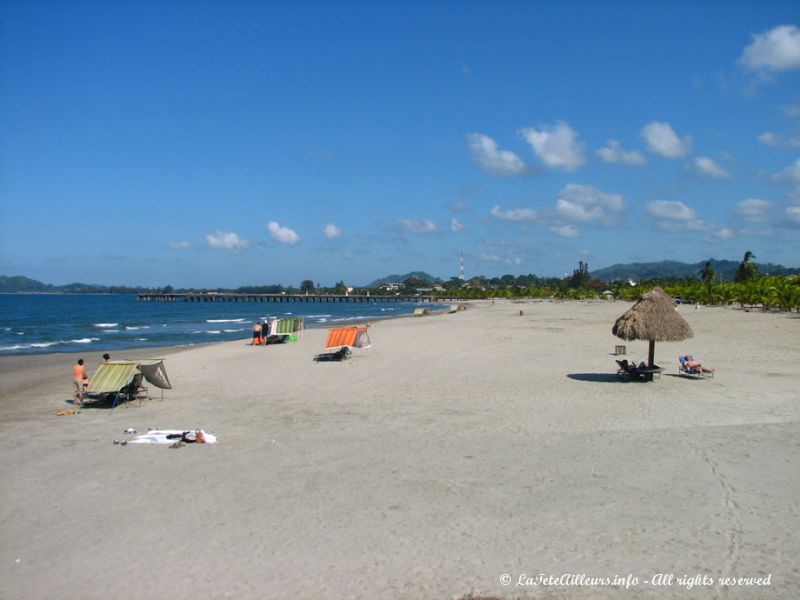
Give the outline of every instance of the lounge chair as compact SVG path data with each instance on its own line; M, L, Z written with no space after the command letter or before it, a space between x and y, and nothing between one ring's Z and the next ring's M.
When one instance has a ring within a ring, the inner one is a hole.
M617 376L618 375L631 378L642 378L646 380L651 380L656 376L659 378L664 369L655 364L652 368L642 368L630 363L626 359L614 361L618 364Z
M697 378L714 378L714 369L712 369L700 366L694 366L690 367L686 364L687 360L694 360L693 355L683 355L678 358L679 362L678 369L680 375L685 375Z
M141 372L137 372L129 384L120 390L120 395L124 396L128 401L139 398L140 404L143 397L149 398L148 388L142 385L143 379L143 375Z
M314 362L333 361L340 361L348 359L352 353L348 346L343 346L338 350L333 352L329 352L316 355L314 358Z

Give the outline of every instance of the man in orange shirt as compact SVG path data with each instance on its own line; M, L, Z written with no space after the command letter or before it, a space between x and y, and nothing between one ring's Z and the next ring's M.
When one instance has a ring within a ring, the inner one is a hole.
M76 365L73 366L73 379L75 387L73 404L81 405L82 407L84 395L84 386L88 384L88 377L85 372L83 359L79 359Z

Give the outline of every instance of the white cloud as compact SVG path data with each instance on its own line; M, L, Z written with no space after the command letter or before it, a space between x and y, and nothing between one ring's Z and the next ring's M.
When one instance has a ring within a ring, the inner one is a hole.
M436 233L438 230L437 226L430 220L421 220L423 221L406 219L400 219L400 222L404 229L415 234L429 234Z
M499 150L496 142L488 136L478 133L471 133L467 137L473 159L480 168L489 173L496 176L513 176L525 172L525 166L521 159L511 151Z
M764 132L758 136L758 142L764 145L775 147L779 146L778 145L778 135L771 132Z
M278 223L274 221L270 221L267 226L268 231L271 237L276 241L283 244L292 245L298 243L301 239L299 235L293 230L287 227L282 226Z
M493 262L497 263L502 262L509 265L519 265L522 263L522 259L511 250L506 250L499 253L494 248L490 248L480 254L480 260L486 262Z
M452 232L459 232L459 231L463 230L463 224L460 223L456 218L452 218L451 221L450 228Z
M772 203L761 199L747 199L737 204L736 208L736 212L751 221L762 221L766 219L772 207Z
M647 162L644 156L639 151L626 151L622 149L618 141L614 139L609 139L606 146L596 151L596 153L604 162L611 163L621 163L632 166L640 166Z
M623 197L619 194L604 193L589 185L569 184L560 191L556 204L556 210L563 218L573 221L590 221L606 219L610 216L608 212L618 213L625 207Z
M520 130L520 134L531 146L537 157L549 167L562 169L566 171L572 171L585 164L584 149L584 144L578 141L578 134L567 123L559 121L553 126L544 125L540 129L526 128Z
M338 238L342 235L342 231L333 223L329 223L324 226L323 232L326 237L330 239Z
M538 214L536 210L528 208L522 208L510 209L505 211L501 210L500 205L496 205L490 210L490 215L495 219L511 221L531 221L536 219Z
M764 132L756 138L761 144L777 148L800 148L800 137L788 137L772 132Z
M553 226L549 229L560 236L568 238L578 237L580 233L578 229L572 225L564 225L562 226Z
M213 248L236 250L246 249L249 245L248 241L239 237L235 232L225 232L218 230L215 233L206 235L206 240L209 246Z
M786 218L791 222L800 225L800 206L788 206L785 210Z
M731 229L723 227L715 230L706 238L710 241L725 241L730 239L734 237L734 233Z
M749 70L758 72L783 71L800 68L800 28L794 25L780 25L770 30L753 35L753 41L744 50L739 60L741 65Z
M773 181L780 183L791 183L800 185L800 158L792 164L772 176Z
M684 156L691 151L691 136L686 136L681 141L668 122L652 122L645 125L641 131L642 136L651 152L655 153L668 158L679 158Z
M174 250L182 250L187 249L191 247L191 244L187 241L182 241L178 242L173 242L170 244L170 248Z
M658 200L647 203L647 212L651 215L658 218L676 221L695 221L697 217L694 211L680 201L673 201Z
M783 107L783 110L788 116L793 117L800 117L800 105L791 105Z
M693 164L693 170L699 175L718 179L730 177L730 173L719 166L710 158L702 156L694 157Z

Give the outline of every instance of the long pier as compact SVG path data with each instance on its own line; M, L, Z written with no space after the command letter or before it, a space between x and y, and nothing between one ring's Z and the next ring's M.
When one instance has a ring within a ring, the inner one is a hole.
M357 303L362 302L433 302L440 299L435 299L430 295L401 295L397 296L369 295L343 295L327 294L323 295L289 294L251 294L229 293L215 293L138 293L137 299L143 301L166 302L306 302L314 303L349 302Z

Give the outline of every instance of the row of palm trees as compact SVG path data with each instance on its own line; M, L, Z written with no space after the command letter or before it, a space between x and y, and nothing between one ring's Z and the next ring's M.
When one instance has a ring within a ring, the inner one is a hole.
M785 277L771 276L765 276L738 283L731 283L699 282L687 284L668 285L663 288L668 294L702 304L717 305L731 305L738 304L744 307L754 308L759 307L765 310L778 309L785 311L795 310L800 312L800 277L794 276Z
M800 276L764 276L737 283L723 283L711 281L667 282L651 280L632 287L626 282L616 282L609 285L609 289L615 298L626 301L635 301L640 296L657 285L663 288L666 293L689 302L707 305L739 305L746 308L777 309L784 311L794 310L800 313ZM504 288L464 288L460 290L449 290L438 295L450 298L456 296L462 299L476 299L497 297L512 298L549 298L578 300L595 298L599 295L595 290L588 288L569 288L561 286L511 286Z

